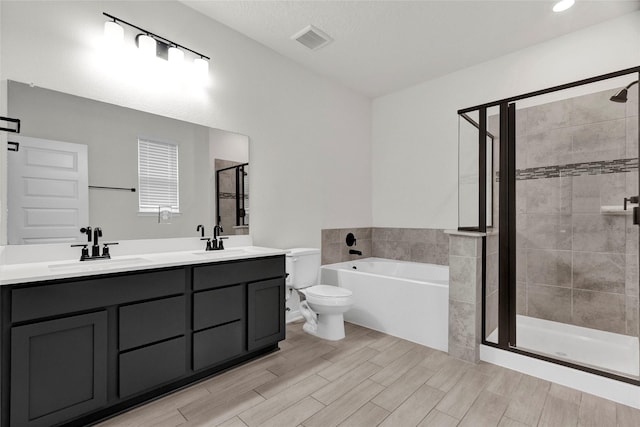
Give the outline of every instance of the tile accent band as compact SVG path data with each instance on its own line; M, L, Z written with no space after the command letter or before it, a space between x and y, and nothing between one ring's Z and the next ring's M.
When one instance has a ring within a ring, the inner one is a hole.
M526 180L552 178L575 176L609 174L614 173L626 173L638 171L638 158L623 158L613 160L576 163L521 169L516 169L516 180ZM496 182L499 182L500 172L496 172Z

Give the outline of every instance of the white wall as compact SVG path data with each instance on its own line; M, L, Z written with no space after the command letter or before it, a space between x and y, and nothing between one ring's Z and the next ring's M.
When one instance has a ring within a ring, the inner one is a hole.
M251 231L256 244L276 247L320 246L320 228L371 225L371 171L370 167L371 103L368 99L306 70L276 53L175 1L118 2L70 1L23 2L1 1L1 59L0 78L32 83L39 86L243 134L250 136L252 212ZM212 57L210 68L211 82L204 90L194 90L169 78L158 80L152 71L140 72L139 64L113 62L99 48L104 20L103 11L133 23Z
M217 129L209 129L209 152L215 154L209 159L211 170L215 172L215 158L244 163L249 162L249 138L244 135L228 132Z
M372 199L373 226L400 227L457 228L457 141L458 127L457 110L573 81L640 65L640 12L636 12L467 69L373 100L372 157L373 195Z

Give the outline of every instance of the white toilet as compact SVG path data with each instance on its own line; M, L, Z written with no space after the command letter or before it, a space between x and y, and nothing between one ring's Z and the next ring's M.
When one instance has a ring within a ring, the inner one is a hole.
M352 294L350 290L335 286L318 284L320 267L320 250L308 248L295 248L289 250L286 257L287 287L294 289L301 294L300 311L306 321L303 327L304 332L329 340L339 340L345 337L343 314L353 306Z

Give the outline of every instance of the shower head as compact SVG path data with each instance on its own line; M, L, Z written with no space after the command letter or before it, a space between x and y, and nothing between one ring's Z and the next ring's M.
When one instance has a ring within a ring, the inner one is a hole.
M627 102L628 90L633 85L638 83L638 79L628 85L624 88L619 91L610 98L610 101L621 103L625 103Z
M628 90L625 88L623 88L610 98L610 101L621 103L626 103L627 101Z

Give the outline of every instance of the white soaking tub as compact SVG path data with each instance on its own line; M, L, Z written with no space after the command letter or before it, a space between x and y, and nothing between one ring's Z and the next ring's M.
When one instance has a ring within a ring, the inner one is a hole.
M353 292L353 306L344 316L346 321L363 326L443 351L448 351L448 316L449 270L448 266L373 258L366 258L361 260L325 265L321 267L321 283L343 287Z

